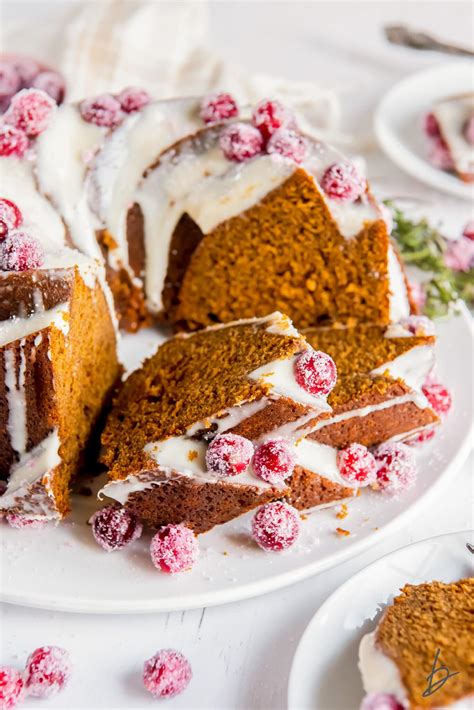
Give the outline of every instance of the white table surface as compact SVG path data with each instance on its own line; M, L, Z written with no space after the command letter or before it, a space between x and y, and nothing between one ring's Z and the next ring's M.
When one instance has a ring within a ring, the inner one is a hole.
M29 652L39 645L54 644L65 646L73 656L76 671L66 691L48 701L25 701L24 708L147 708L157 704L141 687L142 662L160 648L179 648L192 662L194 677L186 693L166 703L171 708L227 708L276 709L285 708L288 675L299 638L318 606L349 576L387 552L423 538L473 527L473 455L458 474L456 486L441 492L434 504L404 529L353 560L306 581L263 597L215 608L165 614L118 616L69 615L3 605L0 628L0 663L22 666ZM472 8L468 2L266 3L219 2L211 7L212 44L223 56L254 71L304 79L319 78L341 90L345 128L370 133L370 114L380 95L400 77L446 60L439 54L415 52L386 45L379 29L385 22L404 22L466 45L471 39ZM371 180L382 194L419 196L433 204L436 214L446 214L451 224L462 226L469 215L469 205L440 195L404 175L374 149L367 155Z

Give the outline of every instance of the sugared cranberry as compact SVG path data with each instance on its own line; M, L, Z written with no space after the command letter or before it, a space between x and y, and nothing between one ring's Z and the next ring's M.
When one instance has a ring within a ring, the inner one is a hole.
M435 326L432 320L425 316L421 316L411 315L401 321L401 325L409 332L416 336L432 336L436 334Z
M49 521L45 518L34 518L24 515L11 512L7 512L6 516L6 520L10 526L16 529L40 529L46 526Z
M363 194L366 188L366 181L364 177L353 163L342 161L344 162L334 163L325 170L321 180L321 187L330 199L345 202L353 202Z
M219 140L219 144L226 158L232 161L241 162L251 158L261 153L263 148L263 141L262 136L256 128L244 123L236 123L225 127L222 131Z
M252 537L259 546L266 551L282 551L292 546L298 537L300 529L300 518L297 510L291 506L281 501L278 501L266 504L257 511L252 521Z
M8 710L17 706L24 693L24 681L22 676L16 669L6 666L0 666L0 710Z
M206 454L206 463L208 470L213 471L224 477L237 475L245 471L250 463L254 450L252 442L244 437L229 433L216 436L209 445Z
M429 381L423 385L422 390L430 405L437 415L442 417L448 414L452 407L452 396L448 389L440 383L433 381Z
M448 267L457 272L467 272L474 267L474 241L467 237L461 236L460 238L449 242L444 256L444 262Z
M374 457L366 447L357 443L352 443L345 448L339 451L337 457L337 463L341 477L350 484L355 487L361 487L369 485L375 482L376 478L376 462Z
M420 283L415 281L410 281L410 291L412 299L417 308L421 310L423 309L426 303L427 298L424 286Z
M474 145L474 115L469 117L465 124L463 128L463 134L466 140L470 145Z
M148 92L143 89L136 87L127 87L118 94L117 99L119 102L123 111L127 113L132 113L140 110L145 106L151 102L151 98Z
M34 78L31 84L32 87L43 91L46 93L58 104L63 103L65 92L65 84L64 80L60 74L54 71L42 71Z
M237 103L229 93L216 93L205 97L201 103L200 116L204 123L214 123L237 117L239 112Z
M44 261L44 254L43 249L39 241L25 232L17 231L10 232L5 239L0 243L0 269L6 271L23 271L40 268Z
M424 429L408 439L403 442L409 446L415 446L422 445L433 439L436 433L436 429L430 428L432 429Z
M41 133L47 128L51 121L56 107L55 101L46 93L37 89L23 89L12 98L10 106L4 117L6 122L25 132L29 136L35 137Z
M307 350L297 358L294 368L296 381L305 390L314 395L328 395L335 386L337 379L337 371L336 366L332 358L327 354L321 351Z
M175 696L184 691L188 685L192 677L192 670L190 664L183 654L173 649L165 649L160 651L145 662L143 673L143 682L147 690L154 696L158 698L163 697L163 698Z
M464 227L462 235L468 239L469 239L474 242L474 220L470 220L470 221L466 223L465 227Z
M375 449L374 454L377 469L376 474L378 488L384 492L392 495L397 494L412 487L416 481L417 471L416 460L412 451L405 444L398 442L386 442Z
M293 451L290 446L281 440L266 441L257 448L253 457L252 464L255 474L263 480L273 485L283 484L281 483L292 474L295 464L295 456Z
M113 505L104 508L94 513L90 520L93 535L96 541L101 547L107 551L115 551L123 548L141 536L143 528L142 524L134 514L125 508Z
M28 148L29 144L29 140L24 131L18 129L13 126L6 124L0 125L0 156L4 157L13 156L20 158L24 155Z
M364 697L359 710L404 710L404 706L398 702L394 695L384 693L370 693Z
M297 163L301 163L305 157L307 149L307 145L305 139L300 135L294 131L282 128L276 131L270 138L266 147L267 153L272 154L278 154L290 159Z
M65 649L55 646L44 646L37 649L30 654L26 666L26 688L28 693L34 697L47 698L59 692L65 687L69 680L72 673L72 664L68 653Z
M21 88L21 81L19 76L14 67L9 63L4 61L0 63L0 97L11 97Z
M296 128L296 122L294 114L280 102L275 100L262 100L256 107L253 112L252 119L253 125L259 130L266 141L277 131L283 128L292 129Z
M433 166L441 170L452 170L454 166L453 160L450 152L447 146L441 138L438 137L431 140L428 152L428 160Z
M153 537L150 546L150 552L153 564L159 569L164 572L172 574L188 570L195 564L199 555L199 549L196 537L192 530L183 525L168 525L161 528Z
M440 137L440 132L439 125L437 120L433 113L429 113L425 116L424 125L425 134L431 138Z
M8 199L0 198L0 219L6 224L8 231L16 229L21 226L23 219L21 212L17 205Z
M92 98L83 100L80 105L80 112L85 121L101 126L112 128L117 126L122 122L124 114L123 114L120 103L115 97L110 94L105 94Z
M8 233L8 227L5 221L1 219L0 220L0 241L4 240Z
M15 56L10 61L11 64L19 77L21 84L21 88L29 87L34 79L40 71L40 68L37 62L32 58L25 56Z

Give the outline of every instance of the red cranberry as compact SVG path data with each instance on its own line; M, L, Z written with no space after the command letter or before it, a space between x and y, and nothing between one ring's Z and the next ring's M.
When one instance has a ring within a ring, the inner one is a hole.
M398 702L396 698L392 694L382 693L371 693L365 696L360 707L360 710L404 710L404 706Z
M6 520L8 524L12 527L16 529L40 529L46 526L49 521L45 518L34 518L24 515L11 512L7 512L6 516Z
M430 405L437 415L441 417L448 414L452 407L452 396L448 389L438 382L431 381L425 383L422 388L423 393L428 400Z
M463 134L466 140L470 145L474 145L474 115L469 117L465 124L463 128Z
M278 129L270 138L266 147L267 153L272 154L278 154L290 159L297 163L301 163L305 157L307 149L307 144L303 137L294 131L286 129Z
M82 101L80 105L80 111L82 116L86 121L100 126L112 128L117 126L123 121L123 113L121 107L120 102L110 94L105 94Z
M118 94L117 99L119 102L123 111L127 113L135 112L140 110L145 106L151 102L151 98L148 92L143 89L135 87L127 87Z
M19 76L14 67L9 62L2 61L0 64L0 97L11 97L21 88L21 81Z
M244 123L236 123L227 126L222 130L219 141L220 146L224 153L225 157L229 160L237 162L241 162L251 158L261 153L263 148L263 141L262 136L256 128Z
M237 475L245 471L250 463L254 451L252 442L244 437L229 433L216 436L209 445L206 454L206 463L208 470L213 471L224 477Z
M150 547L150 551L153 564L159 569L164 572L172 574L181 572L190 569L195 563L199 555L199 550L196 537L192 530L183 525L168 525L161 528L152 539Z
M69 680L72 673L72 664L68 653L64 648L53 646L45 646L36 649L29 657L26 666L26 684L27 692L34 697L47 698L59 692L65 687Z
M440 137L440 131L438 122L436 118L433 113L428 113L425 117L424 125L424 129L427 136L432 137L430 138Z
M353 202L363 194L366 188L366 181L354 164L346 161L335 163L326 169L321 180L321 187L328 196L331 199L343 202Z
M4 157L13 156L20 158L23 157L29 146L28 138L23 131L7 124L0 125L0 156Z
M472 241L474 241L474 220L470 220L465 226L462 235Z
M307 350L297 358L294 368L296 381L305 390L314 395L328 395L335 386L337 378L337 371L336 366L332 358L324 352L311 350Z
M452 170L454 167L454 163L450 152L447 146L441 138L435 138L430 141L430 145L428 153L428 161L435 167L442 170Z
M204 123L215 123L238 116L239 111L237 103L229 93L216 93L205 97L201 102L200 116Z
M96 541L101 547L107 551L115 551L123 548L141 536L143 528L142 524L134 514L125 508L114 505L112 505L95 512L90 520L93 535Z
M24 681L21 674L16 669L5 666L0 666L0 706L1 710L8 710L17 706L24 693Z
M436 433L436 429L424 429L408 439L404 443L410 446L416 446L424 444L433 439Z
M366 447L357 443L352 443L345 448L339 451L337 457L337 462L340 474L343 479L355 487L361 487L369 485L375 482L376 478L376 462L374 457Z
M0 243L0 269L7 271L23 271L40 268L44 261L44 255L43 248L39 241L25 232L17 231L10 232L5 239Z
M297 510L291 506L281 501L276 501L262 506L256 513L252 521L252 536L256 543L265 551L281 551L287 549L293 545L298 537L300 529L300 518Z
M279 101L273 100L263 100L258 104L253 112L252 119L253 125L259 130L266 141L278 130L282 128L292 129L296 129L296 121L293 113Z
M8 199L0 198L0 218L6 225L8 230L14 230L21 226L23 219L21 212L17 205Z
M37 62L32 58L25 56L16 56L11 59L10 62L18 76L21 82L21 88L25 88L29 87L34 79L40 71L40 68Z
M190 664L183 654L173 649L165 649L160 651L144 663L143 680L146 689L154 696L158 698L163 697L163 698L175 696L184 691L188 685L192 677L192 670Z
M404 443L391 442L387 442L377 447L374 452L377 468L376 474L378 487L382 491L391 495L397 494L412 487L415 483L417 475L417 470L416 461L412 451Z
M29 136L35 137L44 131L48 126L52 119L56 104L50 96L43 91L36 89L24 89L13 97L9 108L4 118L6 122L25 132Z
M58 104L63 103L65 92L65 84L64 80L60 74L54 71L41 71L34 79L31 84L32 87L43 91L46 93Z
M0 220L0 241L4 240L8 233L8 227L5 221L1 219Z
M283 441L278 440L264 442L256 450L252 462L253 469L256 475L263 480L273 485L277 485L281 483L292 474L295 464L295 456L291 447Z

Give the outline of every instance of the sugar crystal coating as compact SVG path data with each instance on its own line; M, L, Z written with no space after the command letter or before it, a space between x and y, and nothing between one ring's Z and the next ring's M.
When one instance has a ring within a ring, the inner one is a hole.
M296 461L294 452L290 445L281 440L273 440L261 444L256 450L252 460L252 464L255 474L263 480L273 485L283 484L281 483L292 474Z
M170 525L161 528L153 537L150 546L150 552L152 561L155 567L166 573L173 574L185 571L191 568L197 560L199 555L199 549L196 537L192 530L183 525Z
M244 437L230 433L216 436L209 445L206 454L206 463L208 470L215 472L224 477L237 475L245 471L250 463L254 450L252 442Z
M40 71L40 68L38 64L33 58L26 56L15 56L9 59L9 62L17 74L20 80L22 89L29 87L34 79Z
M27 136L24 131L7 124L0 125L0 157L4 157L15 156L19 158L23 157L29 146L29 141Z
M377 447L374 452L377 469L376 475L377 479L377 488L383 492L391 495L395 495L409 489L414 486L417 476L417 466L415 457L411 449L401 442L385 442Z
M6 271L25 271L40 268L44 260L44 254L43 249L39 241L25 232L19 231L11 231L0 244L0 269Z
M337 370L333 359L327 354L321 351L307 350L297 358L294 368L296 381L305 390L314 395L328 395L335 386L337 379Z
M65 649L55 646L45 646L36 649L28 658L26 666L26 683L27 693L35 697L44 698L50 697L63 690L70 678L72 673L72 664L68 653Z
M114 505L112 505L95 512L90 520L93 535L97 543L104 549L109 552L119 550L123 548L141 536L143 529L142 524L134 514L125 508Z
M112 128L118 126L122 121L124 115L120 103L115 97L110 94L103 94L98 96L83 100L80 105L80 111L84 120L99 126Z
M401 325L412 334L416 336L432 336L436 334L436 329L432 320L425 316L411 315L401 321Z
M263 139L261 134L256 128L244 123L235 123L225 127L222 131L219 140L219 144L224 154L227 159L236 162L242 162L255 156L261 153L263 148Z
M38 89L24 89L19 92L12 98L10 106L4 117L5 121L20 130L24 131L28 136L35 137L42 133L49 125L56 109L56 102L46 93Z
M5 61L0 61L0 97L11 97L21 88L21 80L15 68L9 63Z
M433 428L427 428L415 434L408 439L404 440L404 443L409 446L417 446L422 445L432 440L436 434L436 430Z
M148 92L141 88L137 87L127 87L119 93L116 97L120 104L123 111L127 113L132 113L140 110L151 102L151 98Z
M452 407L452 397L450 391L445 386L438 382L432 380L425 383L422 388L423 393L428 400L432 408L438 416L444 416L448 414Z
M321 180L321 187L330 199L342 202L353 202L361 196L366 191L366 181L364 177L353 163L345 161L333 164L326 169Z
M145 687L154 697L161 698L172 697L177 695L184 691L188 685L192 677L192 671L190 663L183 654L176 650L172 649L163 649L145 662L143 672L143 682Z
M297 510L286 503L279 501L264 504L256 513L252 521L252 536L256 543L265 551L282 551L289 548L294 544L298 537L300 529L300 518Z
M0 710L8 710L17 706L24 693L24 681L22 676L16 669L6 666L0 666Z
M61 75L56 71L41 71L33 80L31 84L32 88L40 89L46 93L58 104L63 103L65 92L65 82Z
M266 146L267 153L272 154L278 154L284 157L291 159L297 163L301 163L304 159L307 151L307 145L305 139L297 133L288 129L282 128L274 132L271 136Z
M280 129L284 128L293 129L297 126L294 114L280 102L276 100L271 100L265 99L258 104L253 111L252 118L253 125L260 131L265 141L268 141L273 134Z
M0 219L6 224L8 231L16 229L21 226L23 219L22 213L17 205L13 202L4 198L0 198Z
M233 97L228 93L216 93L206 96L202 101L200 111L200 116L204 123L209 124L229 119L238 116L239 111L237 103Z
M16 529L39 529L43 528L47 525L48 521L46 518L37 518L29 517L25 515L11 512L7 512L5 517L8 524L12 527Z
M375 482L376 476L376 461L370 451L363 445L356 443L352 443L345 448L339 451L337 455L337 463L341 477L350 484L355 487L361 487L369 485Z

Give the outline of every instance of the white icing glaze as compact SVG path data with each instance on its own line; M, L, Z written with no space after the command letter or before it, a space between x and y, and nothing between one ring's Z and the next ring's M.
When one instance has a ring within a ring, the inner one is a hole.
M318 474L335 483L350 487L350 486L340 475L337 463L337 448L317 442L311 439L306 438L299 442L295 448L297 464L307 470Z
M99 218L100 222L113 236L118 248L110 253L111 265L117 268L119 263L128 264L128 248L126 236L126 217L129 206L133 203L135 190L151 160L168 148L179 139L195 132L201 124L198 113L199 100L191 98L150 103L140 111L128 116L119 127L108 136L96 157L90 175L89 187L90 203Z
M390 243L388 251L388 275L390 295L390 306L389 317L392 322L397 322L410 316L410 306L406 286L402 269L393 247Z
M49 327L54 327L62 331L65 337L69 330L69 323L68 319L69 305L67 302L58 305L53 308L46 311L39 312L27 317L14 317L8 320L0 322L0 348L8 344Z
M25 393L24 389L26 369L26 361L24 349L24 341L20 341L19 345L20 351L20 361L17 368L16 364L15 351L8 349L4 351L5 377L5 383L7 390L8 416L7 428L12 448L17 454L21 455L25 452L27 443L27 426Z
M235 427L243 421L267 406L269 401L266 397L250 402L244 402L239 405L229 408L219 417L218 415L209 418L204 421L197 422L187 429L186 434L187 438L193 437L197 432L210 428L217 435Z
M18 462L12 468L6 491L0 498L0 509L7 509L14 506L21 498L21 507L24 514L38 515L44 517L53 518L57 517L48 487L48 478L53 469L60 464L59 448L60 442L57 430L53 430L42 442L29 452L23 454ZM42 480L44 484L40 492L32 495L30 489L33 484Z
M466 139L464 135L464 127L468 119L474 115L474 94L468 95L450 98L440 102L434 108L433 113L439 125L443 137L447 145L457 172L465 174L474 174L474 148Z
M429 406L421 392L421 388L435 364L435 354L433 346L429 345L417 345L408 351L372 370L371 374L375 375L387 373L395 379L400 378L404 380L408 386L418 391L418 397L420 397L420 402L418 406L425 407Z

